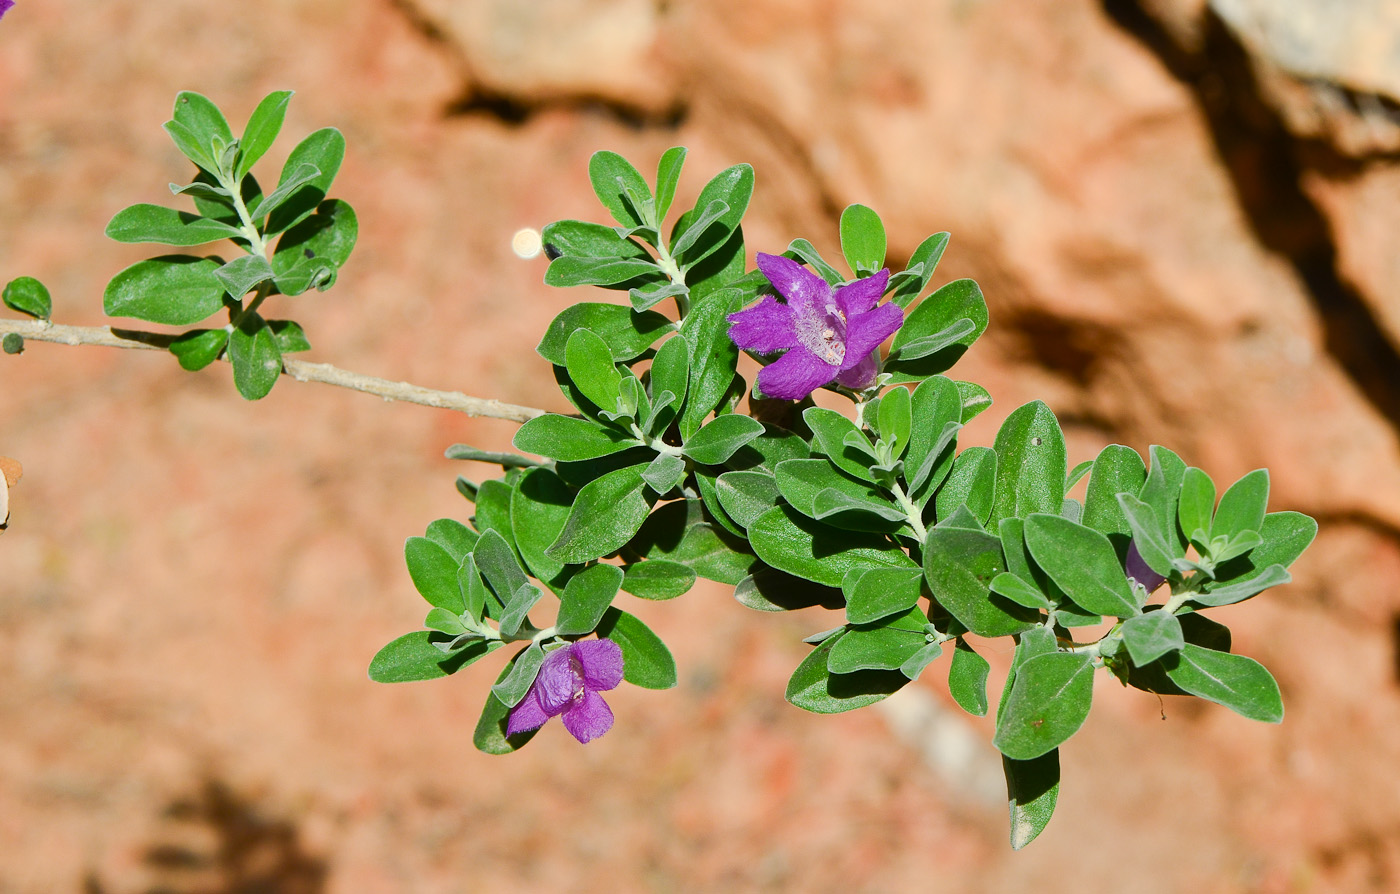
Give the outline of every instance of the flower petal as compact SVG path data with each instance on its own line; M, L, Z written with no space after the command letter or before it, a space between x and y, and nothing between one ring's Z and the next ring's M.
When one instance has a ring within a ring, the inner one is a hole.
M878 302L883 295L890 276L889 269L883 269L874 275L851 282L838 288L834 297L838 306L849 318L870 311Z
M623 679L624 663L622 650L616 642L604 638L580 641L573 644L574 654L581 666L584 683L588 690L610 690L617 687Z
M789 350L780 358L760 371L758 377L759 388L765 396L789 400L800 400L834 379L840 367L828 363L804 347L799 346Z
M602 697L597 692L587 691L582 699L568 708L563 714L562 720L569 732L581 743L586 743L605 734L612 727L614 720L613 713Z
M525 698L512 709L509 715L506 730L507 737L539 728L550 719L551 715L540 706L536 690L532 688Z
M862 361L851 367L843 369L838 375L836 380L840 384L854 391L861 391L869 387L874 383L878 373L878 364L873 354L868 354Z
M790 309L771 296L765 296L757 305L728 316L730 324L729 335L734 344L742 349L755 351L759 353L772 353L793 347L798 343L794 330Z
M1151 569L1143 559L1135 543L1130 541L1125 560L1125 575L1140 585L1150 594L1164 583L1166 578Z
M530 692L539 698L541 708L550 716L558 715L574 698L583 687L583 682L580 674L574 665L573 644L551 651L545 658Z
M812 314L824 308L831 297L830 286L822 279L793 260L777 255L757 253L757 265L773 286L785 299L793 314Z
M881 343L898 330L903 321L902 309L894 303L886 303L869 312L851 316L848 320L846 334L846 352L842 369L851 369L868 357Z

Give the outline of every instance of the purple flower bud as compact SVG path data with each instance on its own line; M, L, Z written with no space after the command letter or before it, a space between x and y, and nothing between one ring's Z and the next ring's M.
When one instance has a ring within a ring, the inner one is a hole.
M623 655L619 646L607 638L570 643L547 654L525 698L512 709L505 733L510 736L542 727L550 718L561 715L564 726L582 744L604 735L613 725L613 713L598 692L618 687L623 675Z
M833 289L827 282L791 259L759 252L757 265L784 300L784 304L768 295L752 307L729 316L731 339L739 348L765 354L784 352L782 356L759 371L758 386L765 396L797 401L833 381L853 390L863 390L874 383L880 366L875 354L880 344L897 330L903 322L902 308L892 303L878 304L890 277L888 269Z
M1146 590L1150 594L1167 579L1150 568L1143 559L1135 543L1130 542L1125 561L1125 571L1127 576Z

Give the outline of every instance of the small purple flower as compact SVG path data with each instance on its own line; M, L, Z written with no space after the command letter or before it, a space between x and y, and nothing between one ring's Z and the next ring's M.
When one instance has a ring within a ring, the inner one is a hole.
M615 689L623 678L623 655L619 646L609 639L596 639L571 643L549 653L545 658L534 682L524 699L511 710L505 734L511 736L541 727L552 717L561 715L564 726L582 744L605 734L613 724L613 713L598 692Z
M752 307L729 316L731 340L740 348L762 354L786 352L759 372L758 385L765 396L797 401L833 381L857 391L870 387L876 379L880 363L875 354L880 344L897 330L903 321L902 309L892 302L877 306L890 277L888 269L833 289L827 282L791 259L759 252L756 264L786 303L779 303L771 294Z
M1125 561L1125 571L1127 576L1146 590L1150 594L1165 582L1166 578L1151 569L1143 559L1135 543L1130 541Z
M0 19L15 5L15 0L0 0Z

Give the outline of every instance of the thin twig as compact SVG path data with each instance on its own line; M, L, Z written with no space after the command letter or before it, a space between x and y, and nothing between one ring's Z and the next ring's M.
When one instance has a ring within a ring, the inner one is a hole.
M283 372L298 381L323 383L375 395L385 399L457 411L473 417L486 417L522 422L545 414L544 410L469 396L461 393L436 390L343 370L331 365L283 358ZM73 346L92 345L141 350L165 350L172 340L171 336L145 332L104 327L79 327L54 324L46 321L0 319L0 336L13 332L28 340L57 343Z

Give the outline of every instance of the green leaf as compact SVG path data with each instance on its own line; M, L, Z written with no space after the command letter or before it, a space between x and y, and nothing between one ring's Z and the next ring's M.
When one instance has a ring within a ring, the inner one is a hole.
M1078 605L1096 614L1125 618L1141 614L1134 590L1129 584L1113 546L1104 534L1055 515L1035 512L1026 518L1024 528L1025 542L1037 565Z
M756 563L752 573L743 579L735 586L734 597L739 604L752 610L774 613L818 606L829 609L839 609L842 604L842 596L839 590L802 579L760 563Z
M1050 752L1072 736L1082 725L1091 707L1094 668L1089 655L1054 652L1032 657L1018 668L1015 681L998 722L993 744L1005 755L1015 760L1032 760Z
M650 503L646 497L643 473L649 464L638 464L611 472L584 486L577 495L559 538L546 551L546 555L563 563L580 564L615 552L629 541L645 521L650 509Z
M558 634L562 636L574 636L588 634L595 630L618 592L623 580L623 570L613 565L600 563L587 567L570 578L560 597L561 603L555 626Z
M262 283L273 278L273 272L266 258L260 255L242 255L216 269L215 273L229 295L239 299Z
M51 317L52 303L49 291L39 280L28 276L21 276L10 281L0 295L5 306L13 310L38 319L46 320Z
M659 158L655 202L655 216L658 226L663 222L671 205L687 152L687 148L678 146L668 150Z
M460 615L438 607L433 607L428 613L423 625L427 628L451 635L455 637L467 633L467 629L463 623Z
M284 170L278 186L272 193L266 196L258 206L256 214L260 217L274 213L300 191L302 187L315 182L320 178L321 171L313 164L303 162L297 165L295 169L288 168Z
M218 165L211 157L211 148L207 145L201 145L199 136L188 127L180 122L172 119L162 126L180 152L189 160L204 170L212 174L217 172Z
M746 529L762 514L778 504L779 490L774 476L761 471L737 471L720 474L716 482L716 494L727 515L739 526Z
M650 373L650 398L652 402L652 413L645 423L644 431L657 436L663 434L682 409L688 388L689 366L689 348L684 338L672 338L663 342L652 362Z
M655 225L651 191L642 175L622 156L610 151L599 151L594 153L589 162L589 176L596 195L618 223L629 228Z
M682 271L686 271L726 245L737 228L748 206L754 188L754 172L749 164L739 164L722 171L709 181L698 197L694 209L681 216L673 229L673 241L677 234L683 233L717 201L722 202L727 209L703 230L703 234L697 237L692 245L677 254L675 259Z
M750 544L757 555L771 566L799 577L832 587L839 587L846 572L854 568L915 567L906 553L883 537L837 530L805 517L790 507L778 507L762 514L748 529Z
M960 506L965 506L978 521L985 523L991 515L994 506L998 475L998 457L993 450L983 447L969 447L957 455L945 480L935 496L935 514L941 520L947 518Z
M810 241L803 239L794 239L783 255L809 265L830 285L834 288L844 284L846 278L824 259Z
M870 670L898 670L927 644L923 629L926 619L918 609L911 609L907 614L891 619L878 626L851 629L835 643L828 656L828 669L834 674L846 674Z
M1215 484L1204 471L1194 467L1189 467L1184 471L1179 501L1178 516L1181 531L1192 541L1203 547L1209 544L1211 537L1211 522L1214 511L1216 496ZM1197 530L1201 534L1200 538L1195 537Z
M924 572L933 595L965 628L978 635L992 637L1020 633L1037 625L1041 614L990 592L990 582L1007 569L998 537L982 531L961 528L939 527L930 531L923 553Z
M339 199L320 202L315 212L285 232L279 239L271 261L279 291L287 295L299 295L314 287L323 293L333 285L340 269L347 261L355 246L358 234L357 216L349 204Z
M622 235L614 228L601 224L576 220L561 220L547 225L541 233L542 242L552 250L552 256L594 260L642 259L650 262L653 258L640 244Z
M1059 749L1052 750L1030 761L1019 761L1003 756L1003 768L1007 782L1010 819L1010 840L1013 850L1020 850L1036 838L1048 824L1056 805L1060 781Z
M1154 444L1150 449L1151 468L1138 498L1154 510L1159 532L1159 540L1166 544L1171 555L1178 558L1184 556L1185 537L1179 534L1177 524L1180 491L1186 468L1185 464L1174 452Z
M991 665L959 637L950 665L948 684L950 693L956 702L969 714L980 717L986 715L988 707L986 685Z
M453 637L435 631L421 630L399 637L381 649L373 658L369 667L369 678L375 682L392 683L428 680L447 676L485 656L502 645L498 641L474 643L452 653L445 653L437 644L449 642Z
M520 566L514 550L501 531L491 528L482 531L473 554L475 565L484 577L502 606L508 603L513 596L529 582Z
M1117 499L1132 531L1132 538L1144 562L1157 573L1169 578L1173 570L1173 558L1181 558L1182 552L1174 535L1168 540L1164 538L1161 525L1155 508L1129 494L1118 494Z
M1271 587L1288 583L1293 579L1282 564L1275 564L1266 568L1262 573L1245 579L1233 581L1227 584L1215 584L1206 592L1194 595L1190 601L1195 605L1211 607L1233 604L1249 599Z
M492 693L488 697L473 734L473 744L479 750L488 754L502 755L511 753L528 743L537 734L538 729L529 731L507 738L505 732L511 709ZM496 681L499 685L513 672L514 660L502 670Z
M615 362L623 362L637 357L667 332L676 328L666 317L651 311L639 313L618 305L599 303L580 303L571 306L554 318L536 349L540 356L556 365L566 365L566 345L570 337L576 330L587 329L606 342Z
M845 572L841 585L846 601L846 617L851 624L867 624L907 611L917 605L922 593L923 576L919 568L856 568Z
M964 279L952 282L938 289L906 315L904 323L895 335L891 350L892 359L885 364L885 370L892 374L894 383L914 381L945 371L953 365L986 328L988 321L987 307L979 286L974 280ZM973 328L946 347L910 360L898 355L912 343L944 333L964 319L972 320Z
M673 454L658 454L643 473L643 478L653 491L663 495L668 493L682 483L687 473L686 461L681 457Z
M1269 490L1269 474L1267 469L1258 469L1247 474L1230 486L1221 497L1209 532L1212 539L1222 536L1233 537L1247 531L1259 531L1265 516Z
M345 142L341 133L334 128L323 128L307 136L290 154L281 172L279 187L298 175L302 165L312 165L320 174L303 184L267 218L263 234L268 237L285 232L314 212L323 201L339 169L345 155ZM253 213L260 218L265 213L260 205Z
M669 650L659 637L637 618L615 607L610 607L597 628L598 636L616 642L624 654L624 680L643 688L660 690L675 687L677 680L676 666Z
M545 277L545 284L556 287L573 287L587 285L614 287L629 283L637 278L656 272L655 264L651 260L637 259L602 259L562 256L551 262ZM646 302L647 306L658 302ZM658 301L665 296L657 296ZM637 310L646 309L638 306Z
M518 430L512 442L515 447L523 451L564 461L579 461L599 458L641 445L641 441L629 436L622 430L577 417L548 414L527 421Z
M114 240L125 243L155 242L178 246L193 246L240 236L240 230L223 222L152 204L135 204L117 213L106 226L106 235Z
M539 643L532 642L519 652L510 667L506 676L491 687L492 695L503 703L506 707L513 708L523 700L537 676L546 654Z
M705 301L712 295L743 279L745 275L746 253L742 226L736 226L726 241L710 255L686 271L685 276L693 307Z
M282 127L292 91L276 91L264 97L251 115L240 143L240 151L234 179L239 181L266 152L274 142Z
M922 242L910 257L906 272L911 275L897 274L891 278L892 293L891 300L905 308L911 303L928 284L945 250L949 240L949 233L943 232L929 237Z
M997 575L991 582L990 587L991 591L1027 608L1054 611L1055 603L1037 588L1017 574L1008 571ZM1015 520L1003 520L1003 525Z
M990 522L994 525L1004 518L1014 517L1024 518L1034 512L1058 514L1063 504L1067 462L1064 438L1054 414L1043 402L1033 401L1010 413L997 435L994 448L998 458L995 503Z
M842 250L848 264L857 277L870 276L883 268L886 254L886 231L877 213L868 207L860 204L851 204L843 212L840 219L840 233Z
M479 535L458 521L448 518L440 518L430 523L425 530L425 538L445 549L458 565L472 552L478 541Z
M518 479L511 491L509 516L514 542L521 558L534 576L557 592L564 582L559 579L565 565L547 556L546 550L557 538L565 525L575 494L552 470L537 467L528 471Z
M248 400L259 400L268 394L282 373L282 358L272 331L261 317L255 313L246 313L239 324L230 334L227 348L235 385L241 396Z
M887 392L880 400L877 415L877 425L881 438L892 445L892 457L897 459L904 454L909 445L913 425L911 396L909 390L901 387L896 387Z
M202 369L215 361L224 349L228 341L228 330L220 329L197 329L182 334L171 342L169 349L177 358L182 368L192 371Z
M217 260L183 255L168 255L138 262L120 272L108 283L104 292L104 312L110 316L136 318L150 322L180 326L199 322L222 308L225 289L214 273L221 265Z
M778 491L794 509L810 518L821 520L823 516L835 516L827 523L846 530L893 533L905 527L904 512L894 508L887 495L862 481L846 476L824 458L786 460L778 464L775 478Z
M707 465L718 465L724 463L739 449L761 435L764 430L762 423L750 417L737 414L728 414L716 418L685 439L683 447L686 456L699 463Z
M1205 587L1209 591L1228 582L1241 582L1258 576L1276 564L1288 567L1303 553L1313 540L1317 532L1317 522L1311 518L1298 512L1278 512L1265 515L1260 531L1262 543L1247 555L1238 557L1216 567L1216 582Z
M728 335L727 316L739 309L739 293L734 290L723 290L694 306L685 320L682 333L690 350L688 396L680 423L681 436L686 439L700 428L706 416L722 402L735 378L738 350Z
M1224 706L1247 718L1278 724L1283 718L1283 706L1277 683L1263 666L1249 657L1206 649L1187 642L1175 656L1164 659L1167 674L1173 683L1190 693Z
M203 95L190 91L181 91L176 97L172 118L189 132L195 141L205 152L209 159L217 161L212 148L216 137L224 147L233 142L232 132L224 116L215 104Z
M911 681L917 680L927 666L940 657L943 651L942 645L937 642L929 642L924 645L900 666L899 671Z
M844 637L839 634L828 638L801 662L789 680L785 694L788 701L799 708L818 714L832 714L853 710L883 700L908 682L908 678L898 671L863 671L847 674L834 674L828 670L829 653Z
M527 619L529 612L542 596L542 590L528 583L523 585L510 596L500 617L500 632L504 637L515 637Z
M654 559L632 564L625 568L626 575L621 588L640 598L658 601L673 599L689 591L697 579L697 572L687 565L664 559Z
M280 353L284 355L290 353L302 352L310 350L311 346L301 326L293 321L287 320L268 320L268 325L271 330Z
M993 401L986 389L976 383L957 381L955 383L962 401L961 423L966 424L991 406Z
M459 615L467 609L458 581L459 560L454 558L442 545L423 537L411 537L406 540L404 549L405 561L414 586L430 605L441 608Z
M1117 499L1119 493L1138 494L1146 480L1146 468L1140 455L1129 447L1114 444L1105 447L1094 461L1087 489L1081 523L1108 536L1121 560L1126 556L1127 544L1131 537L1131 528Z
M449 459L475 461L501 466L505 470L517 468L530 468L549 465L520 454L482 450L466 444L459 444L450 445L444 452L444 456Z
M1004 682L996 716L998 724L1004 715L1012 688L1019 668L1032 658L1046 654L1055 654L1058 649L1057 638L1052 629L1038 625L1022 634L1014 649L1011 664Z
M919 505L924 505L927 496L939 486L952 468L956 451L949 448L955 445L957 432L961 427L961 404L958 389L952 381L942 376L934 376L920 383L911 395L911 413L912 421L908 449L905 454L906 479L910 487L910 497ZM958 426L949 430L950 425Z
M566 349L566 367L570 378L587 399L604 411L615 411L621 392L622 375L616 367L609 348L602 339L590 331L580 328L570 336Z
M1167 654L1180 650L1185 642L1180 620L1173 615L1161 610L1146 613L1126 620L1121 627L1122 636L1134 666L1142 667Z
M466 603L465 613L479 623L487 616L499 618L504 610L504 604L486 584L482 578L475 560L474 553L463 556L458 572L458 583Z
M874 481L870 468L872 460L868 453L850 445L846 440L848 436L854 434L857 440L865 440L865 436L852 420L836 411L820 407L810 407L803 412L803 419L814 434L814 443L833 463L844 471L858 478L868 481Z

